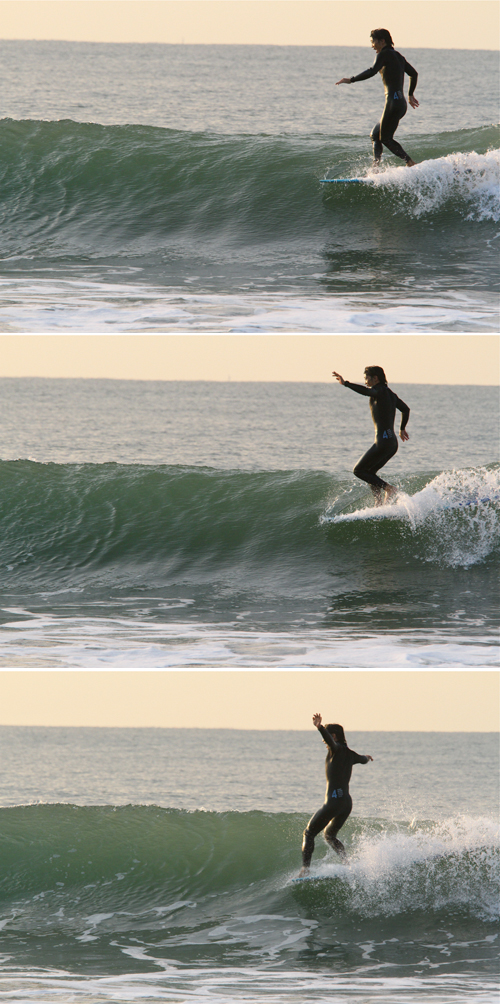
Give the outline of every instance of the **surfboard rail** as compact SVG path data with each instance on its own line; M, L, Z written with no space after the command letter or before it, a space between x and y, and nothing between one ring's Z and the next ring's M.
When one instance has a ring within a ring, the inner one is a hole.
M328 178L320 179L320 184L333 183L341 184L356 183L366 183L370 179L357 177L355 178Z

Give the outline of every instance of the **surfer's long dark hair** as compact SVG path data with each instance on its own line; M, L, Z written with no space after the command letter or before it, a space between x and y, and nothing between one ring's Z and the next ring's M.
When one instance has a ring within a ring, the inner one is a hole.
M373 40L378 41L385 41L386 45L390 47L394 47L394 43L390 33L387 29L379 28L371 31L370 35Z
M387 385L387 379L384 371L382 367L376 366L369 366L365 368L364 373L369 377L373 377L377 376L380 383Z
M331 735L336 735L337 741L347 745L343 727L338 724L327 724L325 727Z

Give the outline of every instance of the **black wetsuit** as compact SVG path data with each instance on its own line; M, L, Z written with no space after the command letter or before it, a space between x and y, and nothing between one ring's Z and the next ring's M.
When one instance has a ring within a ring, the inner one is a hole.
M395 413L397 408L402 414L400 431L405 430L410 414L410 408L385 384L379 383L370 388L344 380L344 386L362 395L370 397L370 408L375 428L375 443L360 459L353 470L355 476L368 483L377 493L381 489L387 487L387 483L377 476L376 472L382 467L394 456L398 449L398 441L394 429Z
M361 81L369 78L380 72L383 80L386 98L386 102L381 120L374 128L371 134L374 150L374 159L378 162L382 155L384 145L399 158L407 161L411 159L398 142L393 139L394 134L401 119L406 114L407 106L403 91L404 79L405 72L410 76L409 96L413 95L417 83L418 75L416 71L407 61L404 56L391 47L386 45L378 54L372 67L350 78L351 83Z
M302 858L304 868L309 866L314 848L314 837L324 829L325 840L343 857L344 848L341 842L336 839L336 835L347 819L352 809L352 799L349 793L349 785L353 763L367 764L368 756L362 756L351 750L343 743L335 742L326 728L320 724L318 730L329 748L325 764L327 783L324 805L313 815L303 833Z

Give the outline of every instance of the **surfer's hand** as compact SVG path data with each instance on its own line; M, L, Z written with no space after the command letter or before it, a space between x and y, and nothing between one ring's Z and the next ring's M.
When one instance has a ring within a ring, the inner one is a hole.
M405 442L409 440L409 435L405 430L401 430L399 434L402 441Z
M336 82L336 86L340 84L350 84L351 82L350 78L342 78L342 79Z
M338 373L334 371L333 370L332 374L337 380L337 381L343 385L344 385L345 382L342 376Z
M322 718L321 714L317 713L316 713L314 714L313 715L313 724L316 728L317 727L322 724Z
M412 94L408 99L410 106L414 109L418 108L419 106L419 102Z
M373 763L373 757L369 755L366 755L368 761L372 761Z

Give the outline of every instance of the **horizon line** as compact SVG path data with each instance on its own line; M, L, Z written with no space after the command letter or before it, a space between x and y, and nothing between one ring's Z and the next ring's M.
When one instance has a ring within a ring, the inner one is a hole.
M327 380L296 380L286 379L280 380L264 378L260 379L249 379L245 380L226 378L215 379L193 377L189 378L135 377L91 376L53 376L32 374L32 375L0 375L0 380L46 380L103 381L143 383L196 383L267 384L318 384L330 386L336 386L336 381L331 378ZM446 383L430 381L426 382L398 379L389 382L416 386L467 387L498 387L497 381L490 383Z
M194 46L200 47L205 46L226 46L276 48L327 48L331 49L342 48L367 48L366 42L358 45L339 45L303 42L299 43L241 42L187 42L183 41L177 42L157 41L120 41L64 38L17 38L4 37L0 36L0 42L40 42L84 44L95 45L138 45L177 46L181 47ZM403 44L406 50L419 50L469 52L489 52L496 53L500 52L500 45L496 48L486 48L447 46L415 46Z
M40 728L103 729L144 729L198 731L271 732L295 732L312 733L312 726L303 729L280 727L267 728L251 727L236 728L225 726L202 727L198 726L128 725L78 725L4 724L0 724L0 728ZM367 729L352 727L348 727L346 732L351 733L358 732L380 734L407 734L424 733L430 735L439 735L446 734L455 735L459 734L474 735L500 735L500 730L477 730L449 729L438 730L422 729Z

